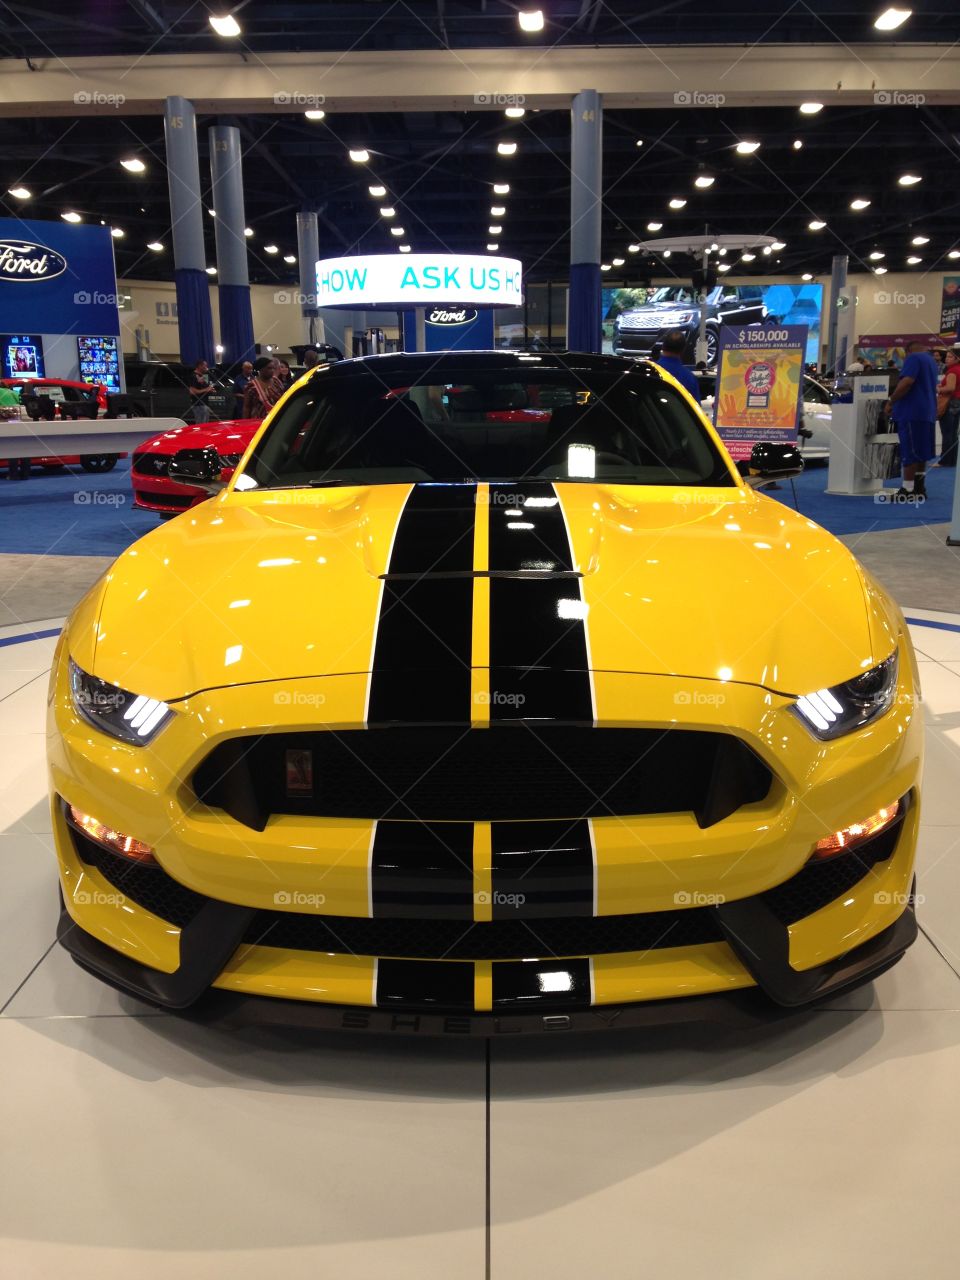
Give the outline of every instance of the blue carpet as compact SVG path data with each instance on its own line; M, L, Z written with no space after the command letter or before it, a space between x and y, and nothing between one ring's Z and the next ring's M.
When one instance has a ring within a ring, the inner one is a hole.
M35 470L30 481L16 484L0 477L0 553L115 556L160 522L157 514L133 509L128 460L119 462L115 470L104 475L89 475L77 467L43 474ZM870 497L839 497L826 495L827 466L813 466L795 481L800 511L835 534L850 534L950 522L955 471L934 468L928 475L928 501L922 505L879 503ZM793 507L793 496L788 482L771 496ZM891 494L898 486L891 480L886 491Z

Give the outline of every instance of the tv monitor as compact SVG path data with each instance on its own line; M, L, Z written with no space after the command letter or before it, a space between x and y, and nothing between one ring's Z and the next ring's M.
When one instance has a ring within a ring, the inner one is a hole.
M2 352L2 374L3 378L26 379L39 379L45 376L42 338L37 335L0 335L0 352Z

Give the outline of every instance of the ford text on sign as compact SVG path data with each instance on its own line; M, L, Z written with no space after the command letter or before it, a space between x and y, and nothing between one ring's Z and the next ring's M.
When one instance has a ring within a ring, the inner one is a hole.
M394 307L401 309L443 303L514 306L523 302L521 264L517 260L492 256L412 254L365 256L322 260L317 263L317 306Z

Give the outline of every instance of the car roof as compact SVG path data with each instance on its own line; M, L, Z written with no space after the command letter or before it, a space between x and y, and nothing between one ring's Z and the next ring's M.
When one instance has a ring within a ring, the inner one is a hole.
M504 350L462 351L451 350L443 352L399 353L360 357L332 362L309 372L312 377L319 376L335 380L371 373L381 376L417 377L432 373L441 375L446 371L484 373L512 373L527 379L534 364L540 369L588 373L630 373L657 379L662 377L659 367L649 361L580 352L558 352L529 353Z

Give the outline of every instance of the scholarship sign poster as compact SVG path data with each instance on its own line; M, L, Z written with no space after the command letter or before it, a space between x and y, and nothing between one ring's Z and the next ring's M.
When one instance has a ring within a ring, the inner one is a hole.
M714 424L735 462L749 458L753 445L760 441L784 444L796 443L801 413L801 393L807 334L806 325L781 325L766 327L722 327L720 335L720 352L714 408Z
M957 339L960 329L960 276L943 276L940 330L940 336Z

